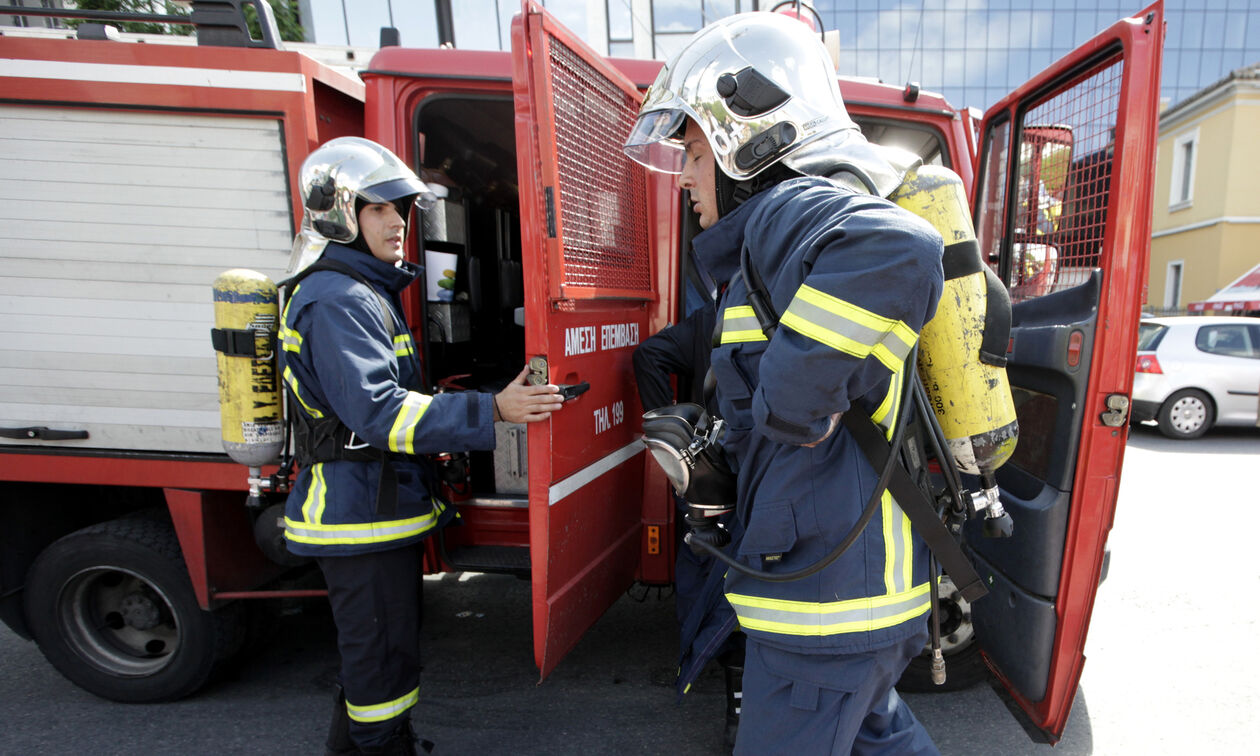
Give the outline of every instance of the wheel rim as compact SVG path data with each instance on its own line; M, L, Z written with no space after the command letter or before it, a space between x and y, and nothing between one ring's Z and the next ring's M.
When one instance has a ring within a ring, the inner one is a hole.
M1195 396L1184 396L1177 400L1170 409L1169 417L1171 425L1180 433L1192 433L1198 430L1205 423L1207 412L1207 407L1201 399Z
M942 576L939 582L938 605L940 612L941 646L943 655L954 653L970 645L974 639L974 631L970 603L961 594L948 576Z
M67 641L82 658L108 674L127 677L140 677L154 674L167 666L178 652L182 635L169 599L162 591L137 573L113 566L99 566L79 572L67 581L58 597L57 608L60 626Z

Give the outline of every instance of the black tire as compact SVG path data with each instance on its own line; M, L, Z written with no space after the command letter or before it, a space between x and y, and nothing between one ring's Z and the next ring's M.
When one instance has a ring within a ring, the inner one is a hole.
M1194 439L1203 435L1214 423L1215 415L1214 406L1209 396L1205 393L1196 389L1183 389L1172 394L1160 407L1157 419L1159 430L1169 438L1184 440Z
M971 620L971 610L967 601L961 597L948 576L943 576L940 583L939 600L942 646L942 652L946 666L946 680L941 686L932 682L930 648L926 648L920 655L911 660L895 687L904 692L924 693L953 691L971 687L987 678L988 673L975 638Z
M238 605L230 605L215 613L200 610L174 530L166 519L138 516L93 525L59 539L44 550L29 570L24 593L26 620L42 653L67 679L94 694L118 702L158 702L179 699L197 690L209 679L217 663L228 659L244 640Z

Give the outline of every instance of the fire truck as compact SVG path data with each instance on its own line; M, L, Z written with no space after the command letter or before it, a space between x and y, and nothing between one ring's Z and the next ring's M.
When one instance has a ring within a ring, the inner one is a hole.
M246 31L236 3L193 2L197 46L101 39L0 38L0 188L5 198L0 237L0 617L77 685L120 702L169 700L193 692L242 647L253 607L265 599L321 596L315 569L284 558L273 510L247 505L248 472L224 455L219 425L210 285L223 269L246 268L283 279L302 212L295 179L305 154L330 138L354 133L385 144L442 191L409 243L412 260L443 252L454 262L446 300L412 286L404 300L432 390L497 389L528 364L533 379L578 387L562 411L530 427L499 424L495 451L441 455L440 472L462 522L426 542L426 570L508 571L531 581L535 661L544 679L609 606L633 583L670 584L678 541L672 490L643 449L631 357L637 343L679 317L690 274L688 241L699 229L672 177L647 172L621 154L621 145L660 62L603 58L531 0L512 25L510 53L383 46L357 79ZM944 584L940 604L951 685L995 675L1036 737L1053 743L1062 733L1082 668L1085 637L1105 558L1125 448L1139 311L1145 296L1163 23L1162 1L1103 30L980 115L912 85L840 78L849 113L873 142L901 147L959 174L968 192L982 257L1007 285L1013 302L1007 366L1021 433L1013 459L997 471L1001 502L1017 524L1011 539L984 539L967 527L964 543L991 596L970 605ZM284 495L280 480L263 497L272 505Z

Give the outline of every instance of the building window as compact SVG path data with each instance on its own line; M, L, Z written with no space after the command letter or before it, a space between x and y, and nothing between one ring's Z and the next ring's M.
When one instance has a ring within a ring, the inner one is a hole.
M1175 210L1188 207L1192 204L1195 169L1198 156L1199 131L1196 129L1176 138L1173 147L1173 159L1169 206L1171 210Z
M1168 262L1166 277L1164 300L1164 309L1179 309L1181 305L1181 300L1183 273L1183 261Z

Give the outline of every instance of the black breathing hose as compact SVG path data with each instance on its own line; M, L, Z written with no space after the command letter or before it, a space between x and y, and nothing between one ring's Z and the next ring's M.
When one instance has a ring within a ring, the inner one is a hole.
M702 549L737 572L767 582L790 582L808 577L826 568L842 555L856 540L874 515L881 501L895 466L899 450L904 439L912 409L913 384L919 383L914 367L916 363L917 343L907 358L902 373L904 380L898 407L901 408L891 444L890 453L871 496L857 521L836 547L816 563L791 572L771 573L756 569L737 561L707 541L696 540ZM689 533L686 541L689 545L693 543Z

